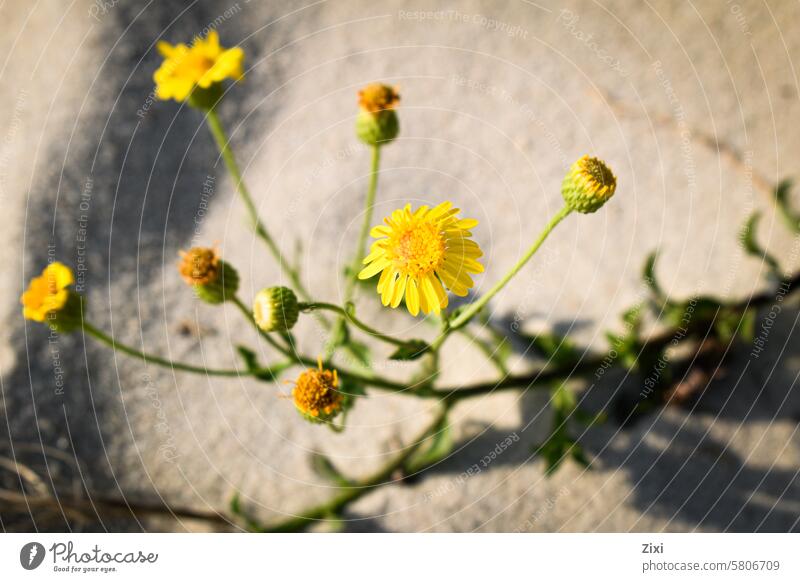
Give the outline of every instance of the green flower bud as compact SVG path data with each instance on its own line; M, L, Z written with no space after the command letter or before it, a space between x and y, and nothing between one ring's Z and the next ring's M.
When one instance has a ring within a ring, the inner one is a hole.
M194 291L199 299L213 305L220 304L226 301L233 299L238 290L239 282L238 272L227 262L219 260L219 275L214 281L207 283L194 286Z
M281 332L290 330L297 322L299 315L299 311L297 297L291 289L284 287L270 287L261 290L255 297L253 305L253 313L254 319L259 328L267 332Z
M399 121L394 109L400 99L399 95L394 87L378 83L373 83L363 88L359 93L359 103L360 111L356 121L356 135L369 146L384 145L395 139L399 132Z
M566 203L572 210L582 213L593 213L604 205L615 193L616 185L616 178L612 172L605 163L597 158L583 156L571 166L562 183L562 195Z
M360 140L370 146L379 145L385 145L395 139L399 133L399 122L396 113L392 110L385 110L374 114L364 111L360 111L356 120L356 134Z

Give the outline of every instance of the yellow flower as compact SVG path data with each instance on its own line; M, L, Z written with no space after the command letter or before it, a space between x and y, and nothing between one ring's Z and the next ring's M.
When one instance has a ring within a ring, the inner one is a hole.
M403 209L395 210L390 217L384 219L385 224L374 227L370 234L379 240L373 243L370 253L362 262L367 266L357 275L361 279L367 279L381 272L377 288L384 306L396 308L404 297L409 312L416 317L420 310L424 313L438 313L449 304L445 287L458 296L465 296L474 284L470 275L483 272L483 266L476 261L483 255L479 245L468 238L472 236L470 229L479 223L475 219L457 219L458 209L454 209L451 202L445 202L433 208L424 206L412 212L410 204Z
M23 313L25 318L34 321L43 322L49 313L57 311L64 307L69 297L69 292L67 288L75 282L73 274L70 268L59 262L53 262L46 267L40 276L32 279L27 290L21 295L21 302L24 308Z
M381 111L390 110L394 108L400 100L400 96L395 87L390 86L379 83L373 83L366 86L358 92L359 102L361 109L370 113L375 114Z
M156 96L162 100L174 99L178 101L185 101L196 87L207 89L227 78L231 78L238 81L243 78L244 51L239 47L227 49L220 46L217 31L211 31L205 39L196 37L190 47L182 43L173 45L161 40L157 45L157 50L166 58L154 75L156 86Z
M336 370L327 370L323 368L321 359L318 359L318 369L309 369L300 374L292 391L292 396L295 406L308 420L317 421L323 421L331 419L341 411L344 400L344 394L338 390L339 381Z

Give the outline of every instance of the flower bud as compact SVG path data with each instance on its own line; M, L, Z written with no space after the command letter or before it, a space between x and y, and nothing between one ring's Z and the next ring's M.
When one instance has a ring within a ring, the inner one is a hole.
M395 139L399 132L399 121L394 109L400 98L395 88L390 86L378 83L374 83L367 86L359 92L359 104L360 110L356 120L356 135L369 146L384 145Z
M281 332L290 330L297 322L299 315L298 301L295 294L291 289L284 287L270 287L261 290L255 297L253 305L253 317L259 328L267 332Z
M571 209L581 213L593 213L605 204L615 193L616 185L616 178L612 172L605 163L597 158L583 156L571 166L562 183L562 195L566 203Z
M234 297L238 289L239 279L238 274L232 266L220 259L215 249L200 247L193 247L188 251L180 253L182 258L179 267L180 273L188 285L192 286L198 298L210 304L219 304Z

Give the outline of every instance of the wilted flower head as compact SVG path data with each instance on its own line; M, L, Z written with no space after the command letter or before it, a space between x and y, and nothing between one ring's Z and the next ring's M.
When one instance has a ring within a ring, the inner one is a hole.
M323 368L321 358L316 369L308 369L300 374L292 391L292 397L296 407L306 419L315 422L320 422L329 420L336 416L342 409L344 398L344 394L338 390L339 382L336 370L328 370Z
M157 45L157 49L165 59L154 75L156 86L156 95L159 99L168 100L184 101L189 98L195 88L208 89L228 78L240 81L244 75L243 71L244 51L239 47L226 49L220 46L218 33L212 30L205 39L196 37L190 47L182 43L174 45L161 40Z
M181 275L185 282L193 288L197 296L202 300L211 304L218 304L233 298L238 289L239 279L238 274L233 267L221 259L215 249L204 247L194 247L187 251L180 251L181 260L178 266Z
M364 87L358 94L360 108L368 113L375 114L381 111L393 109L401 99L395 87L379 83L373 83Z
M200 247L194 247L187 251L180 251L180 255L182 259L179 265L179 271L185 282L191 286L212 283L218 279L220 272L220 259L216 250L212 248Z
M616 177L604 162L599 159L585 155L573 164L564 179L562 185L562 196L569 207L576 211L583 213L590 213L594 212L604 205L614 194L616 187Z
M458 296L465 296L474 284L470 275L483 272L483 266L477 261L483 254L478 244L471 240L470 229L478 224L477 220L457 218L459 209L454 209L451 202L445 202L433 208L423 206L412 212L410 204L393 212L391 216L384 219L385 224L374 227L370 234L379 240L373 243L370 253L363 261L366 266L358 275L360 279L367 279L381 272L377 288L384 306L397 307L404 298L408 311L415 316L421 311L426 314L433 312L438 313L449 304L445 287Z

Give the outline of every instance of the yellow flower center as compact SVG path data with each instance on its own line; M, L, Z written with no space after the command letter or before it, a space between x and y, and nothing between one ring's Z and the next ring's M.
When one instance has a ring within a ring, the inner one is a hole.
M444 237L436 224L427 222L425 223L413 223L404 229L392 234L390 238L388 247L390 260L393 262L395 269L401 273L415 277L429 274L439 268L445 256L445 242Z
M61 290L57 276L51 273L44 275L47 282L47 293L50 295L55 295Z
M208 57L195 51L189 51L177 62L174 73L176 76L197 79L201 78L206 72L214 66L215 60Z

